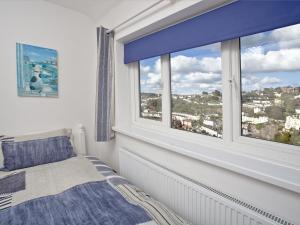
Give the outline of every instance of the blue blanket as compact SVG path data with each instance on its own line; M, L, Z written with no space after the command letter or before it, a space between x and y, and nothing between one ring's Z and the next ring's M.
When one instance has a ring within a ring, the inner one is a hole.
M125 198L105 181L100 181L98 182L91 182L73 187L59 194L39 198L28 201L4 210L0 211L0 224L3 225L132 225L146 222L152 220L141 207L134 205L125 200Z

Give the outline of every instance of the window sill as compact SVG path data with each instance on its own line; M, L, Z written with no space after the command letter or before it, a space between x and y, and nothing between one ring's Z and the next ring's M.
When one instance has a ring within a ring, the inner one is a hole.
M266 182L297 193L300 193L300 169L295 167L288 166L260 159L235 152L222 149L212 148L188 141L179 140L171 135L155 132L155 130L146 129L141 127L133 126L135 127L128 128L114 127L113 130L123 135L148 143L168 150L186 156L226 169L237 173L242 174L261 181Z

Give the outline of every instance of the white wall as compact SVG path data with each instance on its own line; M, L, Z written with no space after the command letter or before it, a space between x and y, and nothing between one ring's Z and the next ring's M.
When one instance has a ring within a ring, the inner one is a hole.
M74 11L42 1L32 1L0 1L0 31L1 29L0 50L0 134L19 134L43 130L55 129L63 127L73 127L80 122L86 127L88 139L88 146L91 153L94 149L94 108L96 57L96 33L95 24L87 17ZM16 68L16 42L29 44L56 49L58 53L59 81L59 98L26 97L17 97Z
M115 168L118 168L118 152L121 147L127 148L145 158L154 161L159 164L180 174L241 199L256 206L293 221L300 223L299 211L300 207L300 196L299 194L253 178L224 169L218 166L184 156L168 150L122 134L118 133L114 149L109 152L107 156L110 160ZM128 69L123 63L123 50L122 41L134 38L144 32L151 32L154 23L161 19L195 3L191 1L180 1L171 5L163 7L162 11L154 13L143 18L138 18L135 23L118 30L116 33L116 93L116 126L124 130L128 129L131 133L132 120L131 103L131 89L130 74L128 74ZM115 14L112 10L106 17L102 18L102 23L109 27L117 24L118 18L127 15L126 5L120 5Z

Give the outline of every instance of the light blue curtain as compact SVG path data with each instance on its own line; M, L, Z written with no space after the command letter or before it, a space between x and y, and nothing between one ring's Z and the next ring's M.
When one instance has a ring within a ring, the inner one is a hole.
M107 33L107 29L100 26L97 29L97 76L96 99L96 126L95 130L97 142L106 142L114 137L114 131L113 133L112 128L114 121L114 59L114 51L113 47L114 41L112 32Z

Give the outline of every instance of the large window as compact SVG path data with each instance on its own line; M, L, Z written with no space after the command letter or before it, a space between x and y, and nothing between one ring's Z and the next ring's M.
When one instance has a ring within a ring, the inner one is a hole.
M161 64L160 57L155 57L149 59L141 60L139 64L140 99L140 117L155 120L162 120L162 99L161 76Z
M172 105L171 109L172 113L172 128L190 131L216 137L222 137L222 87L221 64L221 43L211 45L173 53L171 55L171 79Z
M300 25L296 25L244 37L240 39L241 50L241 76L242 84L241 88L242 94L242 135L244 136L278 142L295 145L300 145L300 43Z
M226 143L239 148L240 144L258 153L262 147L266 151L272 151L277 148L283 149L290 152L299 151L300 139L300 24L299 24L218 43L186 50L139 61L139 79L135 78L134 84L139 94L135 96L135 101L140 100L139 111L136 107L136 118L141 118L161 121L157 122L150 121L150 124L173 135L180 137L185 137L208 144L212 141L218 145ZM137 64L132 64L134 71L137 71ZM139 120L145 124L150 125L144 120Z

